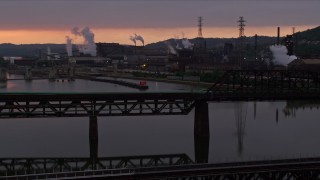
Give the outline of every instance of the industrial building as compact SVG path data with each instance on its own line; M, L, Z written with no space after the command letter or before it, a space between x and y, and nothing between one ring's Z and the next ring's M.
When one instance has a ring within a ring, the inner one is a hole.
M288 64L288 69L293 70L301 70L308 71L319 72L320 70L320 59L298 59L294 60Z

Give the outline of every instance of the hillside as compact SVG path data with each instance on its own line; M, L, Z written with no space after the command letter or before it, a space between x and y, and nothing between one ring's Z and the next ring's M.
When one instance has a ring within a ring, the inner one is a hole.
M318 27L301 32L295 33L294 36L294 41L297 41L298 43L297 45L295 54L298 56L306 58L319 58L320 56L320 26Z
M40 52L40 51L45 52L46 52L48 47L50 47L52 53L66 53L65 46L64 44L23 44L19 45L11 44L0 44L0 55L1 57L6 56L15 56L38 57Z
M205 38L207 46L208 49L214 48L223 47L225 43L235 43L236 38ZM146 48L166 48L166 42L168 42L173 45L177 44L176 43L174 39L167 39L169 40L161 41L159 42L146 45ZM276 37L258 36L258 44L261 45L270 45L275 43L276 41ZM246 40L246 44L248 44L253 45L255 40L254 41L254 37L247 37ZM191 43L196 43L196 39L195 38L193 39L189 39Z
M52 53L59 53L64 54L66 53L65 44L23 44L19 45L11 44L0 44L0 57L5 56L17 56L38 57L40 51L44 52L47 51L47 47L50 47ZM298 43L295 54L299 56L306 57L320 57L320 26L315 28L300 32L295 33L293 41L297 41ZM225 43L235 43L236 39L232 38L206 38L207 49L218 48L223 47ZM160 49L166 49L166 41L175 46L176 43L174 38L146 45L145 48ZM276 41L276 37L258 36L258 44L261 48L261 46L268 46L274 44ZM246 44L253 45L254 43L254 37L246 37ZM196 43L196 39L190 39L191 43ZM296 35L297 39L294 39Z
M308 29L308 30L302 32L298 32L293 35L296 35L298 38L299 42L316 41L320 41L320 26L317 27L312 29Z

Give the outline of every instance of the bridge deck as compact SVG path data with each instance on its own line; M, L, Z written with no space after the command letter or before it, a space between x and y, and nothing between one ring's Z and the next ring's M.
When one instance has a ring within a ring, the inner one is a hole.
M76 117L99 116L126 116L149 115L180 115L187 114L194 108L195 101L202 98L203 94L190 92L166 92L162 93L0 93L0 118L20 118L43 117Z
M41 174L36 174L17 176L8 176L7 179L26 178L58 178L79 179L77 178L86 179L166 179L170 178L179 179L192 179L196 177L215 179L319 179L320 175L320 158L304 158L300 159L288 159L264 161L242 162L211 164L178 165L172 166L145 167L139 168L104 169L91 171L83 171L65 172Z

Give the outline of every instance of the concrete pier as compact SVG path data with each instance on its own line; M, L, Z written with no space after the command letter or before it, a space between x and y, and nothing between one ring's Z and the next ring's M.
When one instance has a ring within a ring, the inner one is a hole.
M98 160L98 129L97 116L90 116L89 123L89 139L90 151L90 155L91 163L93 167L91 168L96 169L96 165L97 165L96 161Z
M194 130L194 142L195 162L198 163L208 163L210 135L209 124L208 103L204 100L199 100L195 102L195 109Z
M195 103L195 110L194 129L194 135L198 137L203 137L205 138L210 136L209 127L209 120L208 107L208 103L204 100L197 100Z
M25 80L32 80L32 73L31 68L26 68L26 71L24 77Z
M73 66L69 66L68 71L68 73L69 79L73 79L75 74L75 68Z
M57 69L56 68L52 68L51 70L50 68L49 75L49 79L52 80L56 79L57 73Z
M0 71L0 81L7 81L7 69L3 68L1 68Z

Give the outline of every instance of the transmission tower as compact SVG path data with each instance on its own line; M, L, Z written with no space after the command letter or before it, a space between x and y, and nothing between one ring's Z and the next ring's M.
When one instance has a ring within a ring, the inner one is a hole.
M198 17L198 38L203 38L202 31L202 17Z
M246 26L245 23L246 22L243 18L242 15L238 21L239 25L238 24L239 28L239 32L238 49L239 53L238 58L238 65L240 69L242 69L242 65L244 60L243 50L244 38L245 37L244 34L244 27Z
M243 23L247 22L242 18L244 17L241 16L238 22L239 24L239 38L242 38L244 35L244 27L247 26Z

